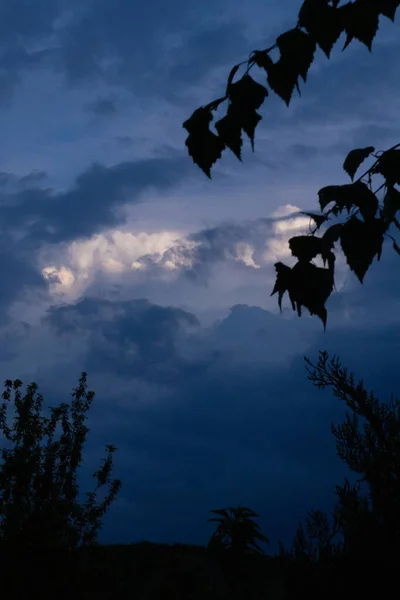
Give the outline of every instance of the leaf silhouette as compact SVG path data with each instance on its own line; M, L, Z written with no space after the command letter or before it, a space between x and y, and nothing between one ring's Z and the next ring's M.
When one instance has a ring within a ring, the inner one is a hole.
M275 268L277 272L277 278L274 289L271 295L279 292L279 298L278 302L280 309L283 296L286 291L288 291L293 310L297 310L298 315L301 316L301 306L307 307L311 315L316 315L322 320L325 331L327 319L327 312L325 306L326 301L334 288L333 269L326 269L317 267L309 262L303 261L299 261L292 269L282 263L276 263Z
M393 247L396 252L400 255L400 248L397 244L395 240L393 240Z
M236 155L239 160L241 160L241 146L242 148L241 126L236 117L235 113L231 109L229 105L227 115L215 123L215 127L218 133L220 138L227 147Z
M276 42L281 54L280 60L293 70L296 80L300 75L305 83L307 79L307 74L312 62L316 48L316 44L314 40L310 35L298 28L294 28L284 33L277 38Z
M226 96L229 96L231 84L232 84L234 77L240 67L240 64L236 64L231 70L230 75L229 73L226 89Z
M328 228L324 233L322 237L324 248L330 250L334 247L334 243L339 240L342 228L344 224L340 223L339 224L335 224Z
M367 221L362 221L355 217L351 217L342 227L340 235L342 249L346 257L347 263L351 269L362 283L366 272L372 263L375 256L377 256L379 261L382 250L384 228L380 219L375 219Z
M230 101L226 116L217 122L215 126L220 137L228 148L232 150L239 160L241 160L241 154L242 140L241 133L243 129L250 139L253 151L254 151L254 137L255 129L262 117L256 111L261 105L268 94L268 90L263 86L255 81L250 75L246 74L238 82L230 84L228 97Z
M372 42L377 32L379 24L379 3L374 0L357 1L348 3L341 7L342 15L344 22L344 26L347 36L343 50L349 45L354 38L365 44L371 52Z
M245 74L239 81L231 85L230 88L229 99L236 108L240 109L244 112L249 112L254 111L260 108L268 94L268 90L263 86L257 82L249 75Z
M339 213L345 208L346 208L349 212L353 204L354 194L354 184L347 184L343 185L326 186L318 191L319 203L322 211L330 202L335 202Z
M260 116L256 111L250 112L242 114L240 118L241 125L243 130L249 138L251 143L252 150L254 151L254 143L255 129L257 125L262 119L261 114Z
M296 236L289 239L288 243L293 256L297 257L299 261L308 262L314 258L321 253L322 249L322 239L314 236Z
M305 0L300 10L298 18L298 25L307 30L329 59L333 46L339 38L343 28L342 16L340 10L337 6L332 6L328 5L328 0Z
M358 181L351 185L353 186L352 190L354 194L353 201L353 205L359 207L361 214L365 220L373 219L375 216L379 205L377 197L375 195L369 188L366 184L360 181Z
M258 66L262 67L267 73L267 81L271 88L289 105L295 86L299 92L298 79L300 75L305 82L307 78L307 74L313 60L316 44L311 36L298 28L294 28L277 37L276 43L280 51L280 58L275 64L267 54L262 52L253 53L252 59Z
M364 148L351 150L348 154L343 164L343 168L349 175L353 181L355 174L362 163L371 153L375 151L375 148L371 146Z
M379 5L379 7L380 13L388 18L392 21L394 21L397 8L400 6L400 0L380 0Z
M372 173L381 174L386 180L388 185L392 187L395 183L400 184L400 150L391 149L385 152L380 156L378 164L373 168Z
M392 223L394 218L396 214L400 209L400 193L394 186L389 186L385 195L383 205L383 217L388 224Z
M185 143L192 158L194 163L198 165L207 176L211 179L211 175L210 171L213 164L222 156L222 152L225 148L225 145L221 138L210 131L209 124L213 118L210 110L203 106L195 111L189 119L183 123L183 126L189 133Z
M282 263L283 262L279 262L274 265L277 275L276 282L271 295L272 296L278 292L278 305L281 312L282 312L282 299L285 293L289 290L291 278L291 273L292 269L288 266ZM296 308L292 305L293 310Z
M310 263L304 262L298 262L292 269L289 291L289 295L292 303L297 309L298 316L301 316L301 307L304 306L308 309L311 315L317 315L321 320L324 326L324 330L326 329L327 315L325 304L333 289L333 275L331 270L318 267Z

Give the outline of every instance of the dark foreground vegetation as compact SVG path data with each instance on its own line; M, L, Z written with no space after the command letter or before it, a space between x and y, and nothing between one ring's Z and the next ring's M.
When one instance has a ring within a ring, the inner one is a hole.
M84 419L95 394L87 390L86 374L82 374L70 405L62 404L44 414L41 397L33 383L21 394L22 381L6 381L0 413L1 439L5 441L0 468L0 550L2 583L6 598L79 598L198 599L202 598L293 599L303 595L309 598L351 597L357 594L384 596L397 581L400 548L400 401L381 402L347 371L336 358L321 352L315 365L306 359L308 378L318 388L328 388L349 408L344 424L331 425L339 457L346 462L355 482L336 486L336 503L330 516L314 508L299 526L289 549L281 543L276 556L266 555L258 543L270 541L260 532L254 511L243 506L211 510L211 520L217 524L207 546L169 545L144 542L130 545L98 545L97 540L103 517L119 490L121 481L111 478L113 446L107 446L107 455L101 468L93 474L97 483L94 490L86 493L87 501L81 502L76 476L88 430ZM103 486L109 490L102 502L97 502L97 493ZM13 423L9 422L9 410L13 400L14 406Z

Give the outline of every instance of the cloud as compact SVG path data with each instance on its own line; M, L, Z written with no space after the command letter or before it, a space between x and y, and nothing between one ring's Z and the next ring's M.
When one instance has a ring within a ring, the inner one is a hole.
M96 164L78 176L72 189L62 192L41 188L32 188L9 194L3 192L2 204L7 205L3 209L2 220L10 229L20 231L32 241L54 243L90 235L102 229L119 223L121 219L115 209L127 202L131 203L140 202L145 191L157 189L167 189L178 184L187 172L187 163L178 158L162 158L121 163L108 167Z
M107 116L115 114L117 111L117 107L115 98L109 97L107 98L98 98L92 102L88 103L86 106L86 110L92 113L97 116Z

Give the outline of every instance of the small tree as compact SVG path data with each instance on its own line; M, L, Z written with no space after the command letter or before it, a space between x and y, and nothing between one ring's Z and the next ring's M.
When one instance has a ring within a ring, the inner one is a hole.
M42 416L43 396L37 393L37 385L31 382L24 395L21 390L22 383L19 379L6 381L0 409L0 431L8 444L1 449L0 480L0 538L3 548L21 550L66 548L71 549L81 546L95 543L105 513L115 498L121 486L121 480L110 478L113 465L112 456L117 447L106 445L107 454L102 466L93 475L97 482L94 490L86 493L87 501L81 504L78 497L77 470L82 462L82 450L89 429L85 425L86 416L95 394L87 390L86 373L82 372L78 387L72 391L73 399L71 405L64 403L55 408L50 406L50 417ZM7 412L14 394L15 413L13 425L8 425ZM102 502L97 502L97 492L104 486L109 486L109 492ZM56 436L57 426L61 432Z
M356 556L360 558L391 558L400 556L400 401L392 397L389 402L383 403L373 393L366 390L362 380L356 382L353 374L348 372L336 356L329 360L328 352L320 352L316 366L306 358L308 377L319 389L331 388L335 396L344 401L351 411L343 424L336 426L332 423L331 430L335 437L339 457L346 462L349 468L360 476L355 485L351 486L346 479L344 486L336 486L338 501L336 509L344 539L343 551L348 556ZM362 487L367 488L368 494L361 494Z
M250 518L257 517L257 513L246 507L240 505L236 508L230 507L226 509L211 510L210 512L221 516L217 518L211 518L207 520L220 523L209 541L208 548L214 558L220 566L233 594L241 594L244 586L249 594L249 586L254 582L254 559L264 553L257 540L269 543L268 538L259 532L259 525Z

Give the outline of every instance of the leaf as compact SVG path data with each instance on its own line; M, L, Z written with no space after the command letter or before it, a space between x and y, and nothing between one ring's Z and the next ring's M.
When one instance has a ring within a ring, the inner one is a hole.
M352 186L352 193L354 193L353 201L353 205L359 208L364 220L369 220L374 218L378 209L379 204L376 196L369 188L366 184L360 181L356 181Z
M288 243L293 256L297 257L300 262L308 262L317 256L317 254L320 254L322 250L322 245L321 238L309 235L310 236L296 236L289 239Z
M232 68L228 78L226 89L226 96L229 96L230 88L233 81L234 77L238 70L240 66L240 64L237 64Z
M343 165L343 169L347 172L353 181L355 174L362 163L371 153L375 151L375 148L371 146L364 148L351 150L348 154L345 160Z
M396 10L400 5L400 0L380 0L379 4L379 8L380 12L383 16L385 16L394 22Z
M262 119L261 114L260 116L256 111L247 113L241 115L241 126L243 130L250 139L251 146L254 153L254 141L255 129L257 125Z
M382 250L384 228L380 219L375 219L367 221L361 221L356 217L352 217L343 225L340 236L342 249L346 257L347 263L351 269L362 283L365 275L376 255L379 261Z
M241 149L242 145L241 130L241 125L236 116L229 110L229 106L227 115L215 123L215 127L218 133L220 138L227 147L236 155L239 160L241 160Z
M206 107L200 107L194 111L190 118L184 122L182 126L187 130L189 134L198 132L203 131L208 129L209 125L213 118L211 110Z
M282 313L282 299L285 292L289 290L291 278L291 274L292 268L280 262L277 262L274 266L277 273L277 277L275 285L271 294L271 297L278 292L278 305Z
M255 129L262 117L255 111L260 107L268 93L267 89L252 78L246 74L237 82L229 86L229 96L230 104L228 108L227 115L218 121L215 126L221 139L232 150L239 160L241 160L241 152L242 142L241 131L244 130L250 139L253 151L254 151L254 139Z
M393 240L393 247L396 252L400 255L400 248L397 244L395 240Z
M211 180L210 168L222 156L222 152L225 148L225 144L219 137L209 130L209 124L213 118L210 110L206 108L202 107L195 111L189 119L183 123L183 126L189 133L185 143L192 158L194 163L198 165Z
M298 315L301 316L301 307L304 306L308 309L311 315L317 315L322 321L324 326L324 330L326 329L327 315L325 304L333 289L333 273L328 269L321 268L306 262L299 262L293 267L291 278L289 293L290 298L297 310Z
M281 55L280 60L293 70L296 75L296 80L300 75L305 83L306 81L308 72L313 60L316 47L316 43L310 35L298 28L294 28L279 36L276 41L278 47Z
M298 20L298 25L307 30L329 59L333 47L343 30L342 17L340 10L337 6L329 6L327 0L305 0L300 10Z
M379 22L379 3L375 0L356 0L341 7L341 11L345 30L347 35L343 50L349 45L354 38L365 44L370 52L372 47L372 42L378 30Z
M229 98L233 105L244 112L251 112L259 109L268 95L268 90L262 85L257 82L249 75L245 74L238 82L231 84L230 89Z
M267 73L267 80L271 88L289 105L295 86L299 92L298 80L300 75L306 82L308 71L312 62L316 46L315 42L311 36L297 28L295 28L279 36L276 41L278 47L280 51L280 58L275 64L266 53L260 52L253 53L253 59L257 65L263 68Z
M372 170L371 173L381 174L386 180L388 186L392 186L397 183L400 184L400 150L388 150L381 155L377 164Z
M306 261L302 261L297 263L292 269L282 263L276 263L275 268L277 272L277 278L274 289L271 296L279 291L279 298L278 303L281 311L281 303L284 293L288 291L293 310L297 310L298 315L301 316L301 307L304 306L308 309L311 315L315 314L322 320L325 330L327 317L327 312L325 307L325 303L333 289L333 274L331 270L320 268Z
M298 79L298 75L292 67L288 66L282 61L278 61L277 63L273 63L269 68L267 80L272 90L283 99L287 106L289 106L293 91L297 84Z
M324 233L322 237L324 247L326 250L330 250L334 247L334 243L339 240L340 234L343 226L342 222L338 224L335 224L328 228Z
M383 218L388 224L392 223L394 218L396 214L400 209L400 193L397 189L392 186L388 187L388 188L384 198L383 205Z
M354 190L353 188L354 184L347 184L341 185L326 186L318 191L319 203L322 211L329 204L332 202L336 202L337 207L340 213L345 207L349 212L352 206L353 194Z

